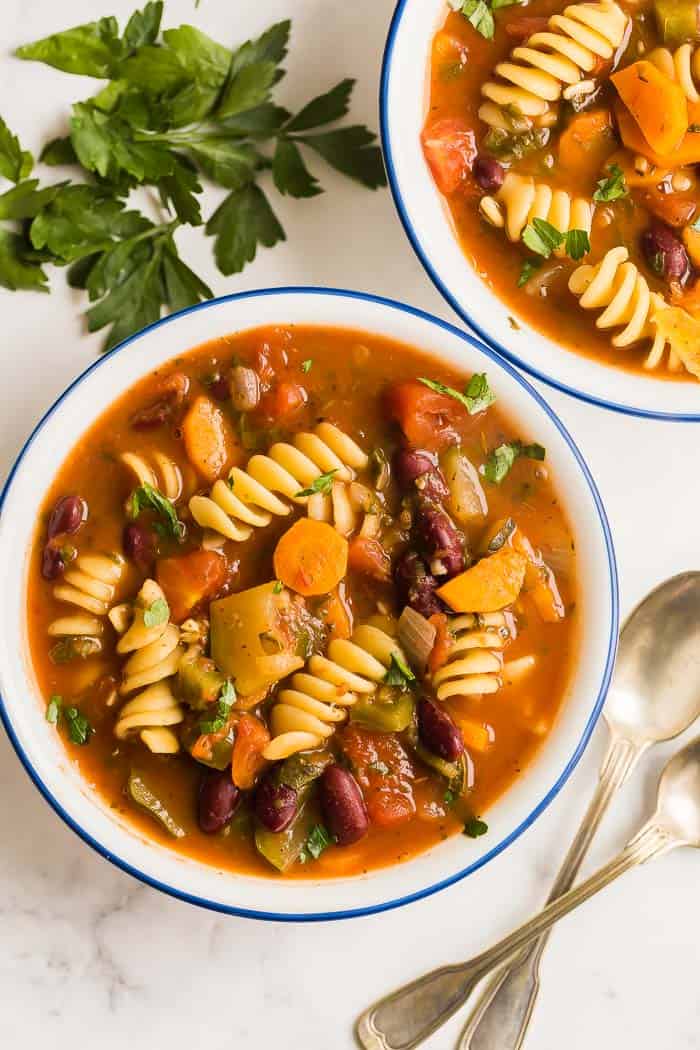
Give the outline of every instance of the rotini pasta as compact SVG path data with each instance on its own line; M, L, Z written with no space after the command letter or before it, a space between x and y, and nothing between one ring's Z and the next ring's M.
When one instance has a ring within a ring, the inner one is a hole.
M689 101L694 103L700 101L700 94L697 89L697 84L700 80L700 49L693 45L685 43L672 52L668 49L661 47L654 50L646 56L664 75L678 83Z
M78 556L64 574L61 582L54 587L53 594L59 600L76 606L84 612L57 618L49 625L48 634L54 637L83 636L99 636L103 630L102 617L106 616L124 570L124 561L120 555L84 554Z
M563 235L571 230L584 230L590 234L593 214L593 205L584 198L572 197L564 190L554 190L546 184L537 182L531 177L509 172L496 195L483 197L480 202L480 211L484 218L497 228L504 228L510 241L519 241L526 227L535 218L546 220ZM564 247L555 250L555 254L564 254Z
M142 455L129 451L121 453L120 460L136 478L140 484L149 484L173 502L177 501L182 493L183 483L182 474L177 463L163 453L157 450L151 450L147 456Z
M598 264L579 266L569 278L569 290L577 296L583 309L603 309L595 324L602 329L624 326L622 330L611 338L613 346L622 348L644 340L651 340L652 345L644 363L645 368L652 369L661 366L666 348L666 342L654 323L654 314L666 308L667 304L659 294L651 292L647 282L636 265L629 260L629 253L625 247L619 246L608 251ZM675 371L682 367L680 360L668 347L668 369Z
M433 674L432 681L438 700L445 700L453 696L466 696L496 692L501 687L503 662L502 651L512 636L507 614L498 612L486 614L466 614L450 618L449 628L452 639L447 662Z
M252 533L253 529L267 526L275 516L285 516L291 512L290 502L309 506L309 512L315 517L328 514L338 521L341 531L349 527L351 507L343 485L353 479L356 471L366 469L369 458L354 441L333 424L323 421L312 432L300 432L293 436L293 444L282 442L275 443L266 455L259 454L252 457L245 470L235 467L230 471L227 483L220 479L215 482L208 496L193 496L188 504L192 515L198 525L235 541L245 541ZM321 475L335 470L329 505L324 499L316 500L317 492L310 496L300 496L299 492L311 486Z
M133 620L117 644L117 653L130 655L123 667L123 677L119 689L121 696L141 690L121 708L115 728L117 737L122 739L131 732L139 731L139 735L149 749L158 753L175 753L179 748L178 738L169 727L183 721L184 710L174 697L168 680L177 672L183 653L180 641L180 628L166 621L150 626L145 622L145 615L155 602L164 600L163 592L155 580L147 579L140 590L133 608Z
M315 654L309 659L306 671L293 674L289 687L280 691L270 716L270 723L273 739L264 752L264 757L270 760L282 759L299 751L317 747L333 733L337 724L345 720L347 711L358 699L358 695L373 694L385 677L394 653L405 661L402 651L394 639L379 628L363 624L355 630L351 640L335 639L330 643L327 657Z
M514 111L531 125L534 119L542 119L562 96L567 99L595 88L595 82L589 78L595 73L600 60L609 61L623 40L630 20L618 5L610 0L576 4L567 7L562 14L551 15L547 30L532 34L523 45L514 48L508 61L497 63L494 72L496 79L487 81L482 87L482 93L487 100L479 109L479 118L489 126L508 131L513 127L507 113Z

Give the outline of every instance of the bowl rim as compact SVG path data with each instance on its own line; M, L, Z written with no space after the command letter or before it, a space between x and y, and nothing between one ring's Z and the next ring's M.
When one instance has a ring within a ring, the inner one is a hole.
M571 453L590 491L604 541L611 595L610 626L606 658L597 695L578 743L559 776L541 800L517 826L483 855L456 872L414 892L378 903L335 911L300 913L268 911L235 906L197 895L163 881L123 859L80 825L43 781L15 731L4 698L0 692L0 720L19 759L33 784L66 825L103 858L137 880L173 897L209 910L238 917L283 922L310 922L338 920L380 913L427 897L460 881L483 866L508 847L534 822L561 790L581 758L599 718L608 690L614 666L619 632L619 598L617 565L611 531L603 503L592 475L573 437L539 392L495 351L459 328L425 311L394 299L354 290L307 285L270 287L233 293L202 302L162 318L129 337L101 356L79 374L54 401L31 431L14 461L0 492L0 514L15 476L27 452L39 433L75 387L106 362L151 331L176 321L180 317L228 302L282 295L316 295L348 298L402 312L443 329L484 353L525 389L553 424Z
M409 210L399 185L391 139L388 103L392 64L396 39L405 10L413 0L397 0L390 24L382 58L379 88L379 113L381 142L390 190L403 228L414 251L432 283L461 320L467 324L489 348L532 376L559 391L585 403L634 417L671 422L700 422L700 412L672 412L644 408L607 399L571 385L543 371L510 349L489 333L459 301L431 261L428 248L423 244L409 215Z

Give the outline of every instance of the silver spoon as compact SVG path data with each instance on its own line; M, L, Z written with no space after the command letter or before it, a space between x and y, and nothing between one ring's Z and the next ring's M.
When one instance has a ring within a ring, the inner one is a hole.
M616 718L610 720L613 736L596 798L602 795L596 825L616 787L622 782L645 749L655 740L668 739L684 729L697 715L700 693L700 573L687 573L665 583L650 595L631 616L623 633L614 687ZM635 837L620 857L579 887L548 906L543 913L490 950L466 964L442 968L383 999L361 1016L357 1027L358 1037L366 1050L411 1050L443 1023L462 1005L483 977L533 938L548 929L557 919L630 866L687 840L659 833L654 820ZM656 735L641 733L634 712L642 708L655 711ZM571 857L577 869L596 826L572 847L567 863ZM700 786L700 747L697 741L678 758L694 747L698 764L697 782ZM695 800L698 810L694 817L700 823L700 787ZM671 762L662 782L662 788L673 766ZM612 778L612 787L606 790L607 777ZM590 810L599 809L594 798Z
M650 745L673 738L685 730L700 714L700 573L692 572L675 577L661 584L631 613L621 633L616 670L603 714L610 731L610 744L601 768L599 783L549 895L548 902L568 891L612 798ZM470 1014L460 1040L458 1050L521 1050L539 991L539 964L549 936L547 932L530 945L520 956L491 979Z

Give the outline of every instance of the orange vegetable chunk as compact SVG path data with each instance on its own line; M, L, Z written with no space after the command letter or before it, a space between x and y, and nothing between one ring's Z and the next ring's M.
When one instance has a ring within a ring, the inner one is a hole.
M183 422L183 435L187 456L200 475L210 482L217 480L233 463L241 459L241 451L231 424L220 408L206 396L199 395L189 409Z
M243 713L237 725L232 760L232 779L235 785L242 790L249 790L254 786L259 775L267 764L262 754L265 748L270 741L270 733L262 721L253 715Z
M355 571L381 582L389 582L391 578L391 560L389 555L378 540L370 537L357 536L351 540L349 547L349 567Z
M273 563L277 579L294 591L304 596L322 595L331 592L346 575L348 559L348 542L330 524L312 519L300 519L280 538L274 553Z
M664 74L648 60L640 60L613 74L611 78L620 98L636 122L644 137L651 148L660 154L670 154L679 146L688 129L689 123L687 100L682 87Z
M221 588L227 577L228 572L225 558L213 551L198 549L186 555L160 559L156 566L156 577L166 596L169 605L172 622L179 623L185 619L200 602L214 595Z
M578 178L592 180L599 177L599 173L605 162L617 147L612 124L611 113L606 109L598 109L587 112L582 112L573 118L559 139L559 158L561 165Z
M524 582L527 560L523 555L511 549L505 547L491 555L482 559L469 569L454 578L438 589L436 593L456 612L486 613L499 611L516 601Z

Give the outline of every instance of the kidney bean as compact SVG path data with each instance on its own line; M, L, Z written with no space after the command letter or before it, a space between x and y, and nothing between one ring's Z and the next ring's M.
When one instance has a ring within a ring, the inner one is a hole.
M660 222L653 222L641 236L641 247L649 267L658 275L667 279L679 279L683 277L689 272L690 266L689 260L685 246L670 227Z
M486 154L479 153L476 159L473 168L473 174L476 182L486 193L492 193L498 190L501 186L505 178L505 170L501 164L494 158Z
M276 784L270 776L262 780L256 791L254 803L256 816L264 826L273 832L280 832L285 830L291 823L297 812L297 793L295 789L285 784Z
M257 373L249 367L241 365L236 365L230 371L228 381L229 391L233 406L237 411L246 412L253 411L258 405L260 401L260 383Z
M319 787L321 808L327 826L339 845L350 845L360 840L367 833L369 821L366 806L358 783L350 772L336 763L327 767L321 777Z
M440 502L449 496L449 488L433 454L423 450L407 448L398 448L394 456L393 467L399 484L402 489L410 491L415 487L422 496L436 502Z
M208 389L212 397L219 401L223 402L228 400L230 396L230 392L228 382L224 376L218 374L209 384Z
M138 411L131 417L130 424L133 429L140 430L155 428L165 423L183 402L189 389L189 378L183 373L174 373L163 381L159 398L152 404Z
M427 618L435 613L443 611L441 603L435 594L438 583L437 579L427 571L425 564L418 553L414 551L407 551L397 562L394 571L394 582L401 605L408 605L423 616Z
M48 538L51 539L60 533L76 533L87 516L87 505L78 495L67 495L60 498L56 503L51 513L48 524L47 531Z
M453 576L463 571L465 567L464 539L444 510L432 502L425 501L419 508L416 518L416 532L426 551L431 563L437 559L445 572L435 574Z
M42 553L41 572L42 577L47 580L54 580L63 574L65 570L65 562L63 557L59 550L48 544L44 548Z
M124 526L122 537L122 543L124 554L143 569L151 563L155 555L155 538L152 532L145 527L136 523L130 523Z
M212 834L220 830L231 820L242 797L239 789L232 781L229 769L223 771L211 770L204 774L200 783L198 802L198 824L201 830L207 834Z
M431 752L449 762L454 762L464 753L464 743L459 729L448 714L440 707L427 697L422 697L417 706L418 728L421 741Z

